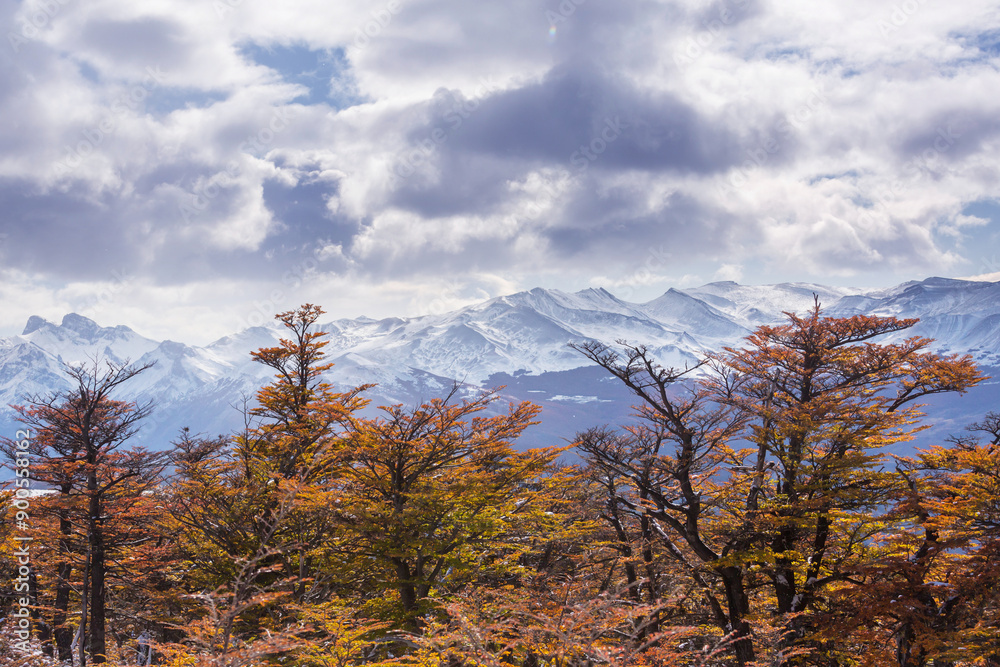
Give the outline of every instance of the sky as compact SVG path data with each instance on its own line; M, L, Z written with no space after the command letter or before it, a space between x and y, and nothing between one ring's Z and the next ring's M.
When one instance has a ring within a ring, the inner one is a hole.
M930 276L1000 278L1000 7L991 0L718 0L336 0L0 0L0 335L18 334L32 313L57 321L73 311L107 325L125 324L148 336L203 344L306 302L323 305L329 318L433 314L535 286L575 291L600 286L627 300L646 301L669 289L728 279L754 285L788 281L875 288Z

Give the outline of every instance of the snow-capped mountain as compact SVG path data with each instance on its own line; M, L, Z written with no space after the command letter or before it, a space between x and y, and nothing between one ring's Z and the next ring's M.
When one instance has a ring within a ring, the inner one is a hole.
M505 384L509 398L533 400L544 405L543 425L534 430L533 441L570 438L576 430L627 417L630 400L621 387L567 345L572 342L626 340L647 345L664 365L681 366L695 362L705 352L736 345L756 326L783 321L782 311L806 312L817 296L828 315L874 314L921 319L919 324L904 334L934 337L937 350L972 354L987 371L1000 365L1000 284L933 278L877 290L834 288L808 284L745 286L723 281L692 289L672 289L648 303L627 303L601 288L572 293L539 288L493 299L444 314L410 318L332 320L320 327L329 334L327 352L335 365L328 378L338 387L376 383L367 394L375 406L400 402L410 404L441 394L457 381L472 389ZM279 326L253 327L202 347L149 339L124 326L103 327L84 317L70 313L58 325L33 315L21 335L0 340L0 405L23 402L25 398L68 388L63 366L95 358L156 364L126 385L127 397L153 401L157 408L142 434L146 445L162 447L185 425L205 434L232 431L243 423L238 407L271 377L271 370L252 361L250 351L275 344L283 333ZM995 407L997 385L988 383L969 393L976 395L950 411L945 421L959 426L961 419ZM13 432L12 411L0 410L0 427Z

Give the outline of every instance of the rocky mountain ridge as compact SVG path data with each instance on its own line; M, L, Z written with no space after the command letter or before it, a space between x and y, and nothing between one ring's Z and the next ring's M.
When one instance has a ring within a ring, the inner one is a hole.
M629 397L567 344L592 340L612 343L620 338L647 345L664 365L692 364L705 352L736 345L758 325L783 321L782 311L806 312L818 296L827 315L843 316L861 313L921 319L915 327L896 336L922 335L935 339L937 351L969 353L986 369L1000 366L1000 284L933 278L882 289L865 290L796 283L755 286L720 281L692 289L671 289L647 303L629 303L600 288L571 293L538 288L489 300L447 313L410 318L328 320L320 327L329 334L330 381L337 386L377 383L368 394L374 405L400 402L410 404L441 394L457 380L470 390L506 383L508 397L543 403L544 435L571 438L575 429L627 416ZM184 425L205 433L228 432L243 423L238 407L272 376L270 370L250 360L250 351L275 344L283 332L279 326L253 327L202 346L149 339L124 326L102 326L80 315L68 314L57 324L32 315L21 335L0 339L0 407L67 387L63 364L101 357L116 361L155 362L154 366L127 385L128 398L154 401L156 413L142 433L150 446L164 446ZM0 409L0 428L15 429L10 409ZM976 390L984 406L996 393L994 384Z

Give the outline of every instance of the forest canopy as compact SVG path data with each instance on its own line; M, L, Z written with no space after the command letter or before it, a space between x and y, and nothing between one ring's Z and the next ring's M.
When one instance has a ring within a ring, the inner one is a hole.
M315 325L323 310L310 304L276 316L287 332L279 345L251 353L275 375L247 405L240 432L206 436L183 430L166 452L148 452L132 442L153 407L119 398L146 366L97 360L69 370L73 388L15 405L25 431L1 444L14 471L30 468L31 488L48 490L27 500L18 476L0 511L5 587L0 657L5 665L155 664L216 667L390 665L781 665L1000 665L1000 413L988 413L968 430L906 456L894 452L929 424L919 401L932 394L964 392L985 379L968 356L936 354L928 338L895 336L917 321L875 316L825 317L818 301L810 313L788 314L785 324L759 327L739 346L708 355L695 367L665 368L642 344L587 342L573 347L628 388L636 402L633 422L590 427L569 446L519 449L517 438L538 419L540 407L527 402L503 404L502 387L471 393L460 387L420 405L391 405L364 414L366 386L336 389L326 382L325 336ZM30 535L30 575L18 568L25 535ZM28 608L30 633L17 614Z

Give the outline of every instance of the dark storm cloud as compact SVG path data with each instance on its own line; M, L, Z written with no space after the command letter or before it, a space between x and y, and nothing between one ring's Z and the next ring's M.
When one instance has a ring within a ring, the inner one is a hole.
M615 262L627 262L643 256L650 248L671 249L680 257L691 259L727 251L738 236L735 232L744 221L734 219L721 210L712 208L686 195L674 194L667 198L655 212L637 210L635 193L620 189L599 193L596 188L583 187L572 201L559 223L546 229L543 235L551 241L552 253L564 259L611 257Z
M518 158L543 164L578 167L577 156L593 163L594 168L712 172L733 164L741 144L730 132L668 93L640 89L593 66L587 67L565 66L553 70L542 82L488 97L475 109L470 108L468 121L460 124L462 107L471 107L469 103L456 99L452 109L435 119L436 124L454 127L454 140L445 145L445 150L466 151ZM588 150L596 159L583 156Z
M125 230L109 222L109 207L114 203L110 197L95 201L81 192L41 192L33 183L7 179L0 181L0 233L5 234L5 241L1 249L4 268L15 268L64 280L83 279L107 279L109 269L126 263L130 269L135 267L134 255L131 251L134 241Z
M985 148L984 143L994 139L1000 132L1000 118L993 114L976 109L962 108L937 114L918 126L908 128L908 132L899 143L899 154L905 159L911 158L927 162L939 157L949 161L954 161L981 152Z
M508 193L505 186L505 181L520 171L515 164L469 155L450 155L442 157L438 164L441 174L439 181L430 185L423 184L419 175L392 194L390 204L418 213L422 216L431 218L478 212L487 213L495 210L504 204Z
M147 277L162 285L179 285L187 282L220 278L255 279L277 279L304 263L330 270L342 269L342 261L334 258L320 263L314 259L326 239L346 238L349 232L343 232L319 210L325 189L317 185L287 188L271 185L271 202L279 212L296 221L269 239L268 243L255 250L218 248L206 242L213 219L231 213L239 191L222 189L197 216L186 219L180 208L141 190L126 202L116 193L99 196L80 190L40 192L27 182L6 180L0 182L0 239L0 256L4 268L46 275L53 279L70 281L107 280L112 271Z
M397 163L397 173L405 177L392 203L428 216L490 210L506 198L505 182L522 177L530 170L546 167L564 169L576 176L589 172L609 174L628 170L704 174L724 170L744 160L745 141L716 120L703 115L668 93L637 88L592 66L577 67L563 66L549 73L541 82L471 100L454 91L438 90L432 102L428 121L409 132L410 149ZM428 183L424 161L440 172L440 178Z

